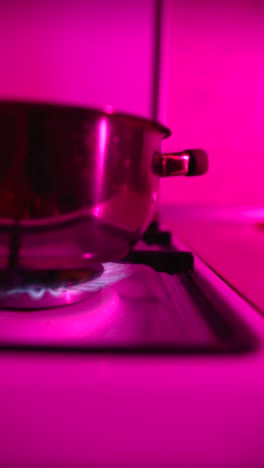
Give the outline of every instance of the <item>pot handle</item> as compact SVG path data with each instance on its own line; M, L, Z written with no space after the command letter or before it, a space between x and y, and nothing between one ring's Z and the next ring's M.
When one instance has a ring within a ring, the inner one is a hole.
M153 172L161 177L174 176L180 175L191 176L204 175L208 170L209 163L207 154L204 150L198 149L193 149L191 150L184 150L183 152L171 153L167 153L163 154L155 153L153 160Z

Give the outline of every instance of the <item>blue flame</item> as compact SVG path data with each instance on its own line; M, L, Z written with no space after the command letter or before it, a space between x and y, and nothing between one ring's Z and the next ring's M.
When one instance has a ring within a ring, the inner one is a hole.
M96 292L105 287L106 286L110 286L119 281L127 277L129 274L127 265L112 263L107 263L103 264L104 270L103 274L97 278L86 282L82 282L78 284L74 284L70 286L65 285L65 286L57 288L48 288L36 285L29 287L23 287L17 288L10 290L4 291L0 291L0 295L4 293L5 296L12 296L18 294L23 294L27 293L33 300L41 300L47 293L54 297L59 297L69 291L73 294L77 294L81 292Z

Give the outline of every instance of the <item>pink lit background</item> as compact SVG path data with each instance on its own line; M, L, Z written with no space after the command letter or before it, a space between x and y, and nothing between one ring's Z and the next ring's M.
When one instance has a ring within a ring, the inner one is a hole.
M210 155L210 174L200 179L182 179L162 181L160 203L198 204L261 205L264 200L264 193L261 189L264 145L264 39L263 28L264 8L261 3L248 0L214 2L207 0L164 0L165 17L163 21L163 45L161 57L161 88L160 119L172 129L173 134L166 144L166 150L176 150L188 147L202 147L207 149ZM87 0L68 1L64 0L40 2L12 0L1 6L0 25L0 97L44 100L101 107L109 103L119 110L151 118L151 105L153 89L154 33L155 1Z
M177 184L173 179L162 181L161 201L166 203L172 201L181 204L222 205L263 205L264 199L263 180L264 158L264 10L264 2L253 2L249 0L214 1L176 0L167 0L164 39L166 47L166 60L163 64L166 70L163 79L167 96L166 108L162 111L173 134L167 143L166 150L189 147L201 147L206 149L210 156L210 170L207 176L195 179L177 179Z
M160 205L163 209L164 219L189 248L215 269L219 274L256 306L264 310L263 268L264 256L263 229L258 225L264 221L264 194L263 185L264 151L264 5L262 1L238 0L227 1L191 0L165 0L165 12L163 23L163 46L160 115L174 132L164 145L166 151L198 147L208 150L210 166L208 174L202 177L161 180Z
M117 110L146 116L150 114L152 86L153 54L154 0L96 0L59 0L53 1L11 0L7 2L1 2L0 11L0 77L0 97L29 99L101 107L111 103Z

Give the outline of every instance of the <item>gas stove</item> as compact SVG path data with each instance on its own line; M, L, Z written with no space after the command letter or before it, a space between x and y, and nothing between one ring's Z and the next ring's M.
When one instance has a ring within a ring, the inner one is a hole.
M156 353L237 353L251 350L255 345L254 338L240 320L235 320L231 309L220 297L202 285L201 279L195 268L193 255L187 251L180 251L173 245L170 232L159 229L158 223L153 222L136 249L120 262L94 266L88 270L48 271L21 271L12 276L12 281L5 281L6 277L3 275L0 293L0 346L87 352L92 351Z
M155 222L134 251L118 263L103 265L103 269L87 281L87 275L66 278L57 274L55 283L34 281L30 290L24 277L24 289L5 291L4 297L18 294L17 301L3 304L0 313L0 370L1 374L0 399L0 461L3 466L155 466L264 466L263 405L264 324L261 315L254 309L198 258L181 245L174 234L160 228ZM45 302L55 293L64 298L85 287L85 293L75 301L57 305ZM22 308L24 299L29 300L26 308Z

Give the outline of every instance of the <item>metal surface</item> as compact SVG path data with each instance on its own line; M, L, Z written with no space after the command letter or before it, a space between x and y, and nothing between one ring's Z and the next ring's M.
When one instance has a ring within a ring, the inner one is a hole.
M162 177L181 175L188 175L190 158L189 154L185 153L163 154L161 155L157 153L153 160L153 171Z
M218 339L199 312L199 308L194 303L181 275L172 276L162 273L158 273L145 265L124 265L127 272L127 278L117 283L110 288L106 287L94 294L86 301L63 309L51 309L34 313L22 312L0 312L0 342L17 344L54 345L58 344L69 345L73 342L79 346L100 346L108 348L119 346L132 347L139 346L144 347L155 346L165 347L180 346L187 347L198 346L211 347L218 343Z
M155 122L115 113L108 107L105 112L79 108L50 105L2 102L0 106L0 269L10 269L10 258L16 269L63 269L86 268L90 262L108 262L124 257L141 236L152 218L157 198L159 176L153 169L153 158L161 157L161 140L170 134L168 129ZM16 258L10 255L15 231Z
M145 264L112 264L105 267L105 272L98 279L76 287L75 292L81 294L85 291L90 293L88 299L75 304L69 304L67 307L33 311L0 311L0 345L9 348L43 350L86 353L93 352L137 353L180 354L205 353L232 354L251 351L256 345L256 341L239 320L235 320L231 308L221 298L213 294L209 285L203 290L200 286L201 278L193 272L172 274L164 273L169 269L164 265L162 271L157 271ZM155 268L159 269L160 252L151 251L153 258L157 258L158 262ZM171 260L167 259L167 263L175 263L175 257L172 252ZM41 305L43 298L34 297L37 309L39 299ZM44 294L49 295L50 291L46 290ZM69 293L75 293L69 289Z
M10 240L15 224L19 231L19 251L18 268L29 269L77 268L86 267L91 261L106 262L124 256L141 235L151 218L155 204L158 187L158 177L152 173L151 168L153 153L161 150L161 139L170 132L158 124L142 119L121 115L69 107L32 104L1 103L0 108L0 268L7 268Z
M153 172L162 177L175 176L179 176L183 175L188 176L204 175L208 170L208 154L203 150L198 149L194 150L186 150L182 152L161 154L157 153L153 159Z
M91 295L87 300L74 305L63 308L45 310L31 313L27 312L1 311L0 318L0 343L39 345L58 345L66 347L71 345L109 349L117 347L133 348L138 347L147 349L153 346L163 348L180 346L186 348L195 346L212 347L218 344L218 339L199 312L199 308L194 304L181 275L172 276L162 273L158 273L144 265L123 265L128 277L118 282L111 287L107 286L100 291Z

